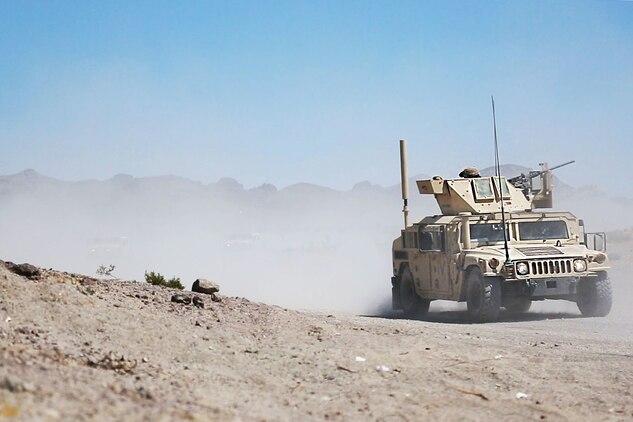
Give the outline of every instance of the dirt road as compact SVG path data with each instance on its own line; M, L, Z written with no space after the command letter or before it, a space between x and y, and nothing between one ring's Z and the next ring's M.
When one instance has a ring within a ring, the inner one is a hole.
M219 303L202 294L185 293L203 299L204 308L170 301L175 290L135 282L98 280L46 270L35 280L13 274L0 264L0 418L22 420L354 420L408 421L428 420L633 420L633 327L628 304L631 290L624 282L625 271L614 270L615 289L623 294L617 297L613 313L607 318L581 319L574 305L561 309L539 306L520 321L504 321L492 324L467 324L461 311L431 313L429 322L296 311L225 297Z

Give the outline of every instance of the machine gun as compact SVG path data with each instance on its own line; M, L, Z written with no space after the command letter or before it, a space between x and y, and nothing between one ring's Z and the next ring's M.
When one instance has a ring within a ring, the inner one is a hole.
M518 176L509 179L508 181L513 185L518 188L522 190L526 196L532 194L532 179L540 176L546 173L568 165L576 162L574 160L549 168L548 169L546 164L542 163L540 164L545 168L540 171L530 171L527 175L522 173Z

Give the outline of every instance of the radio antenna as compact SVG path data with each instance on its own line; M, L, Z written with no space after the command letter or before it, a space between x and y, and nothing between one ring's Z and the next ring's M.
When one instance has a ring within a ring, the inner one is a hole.
M400 153L401 175L401 186L403 203L404 227L406 229L408 225L408 216L409 212L408 203L409 190L408 186L407 165L406 140L400 140Z
M502 180L500 172L500 165L498 145L496 122L496 118L494 98L492 95L491 97L493 120L494 139L495 153L495 170L498 183L499 190L501 211L502 217L502 224L504 239L504 246L506 263L510 262L509 255L507 229L506 225L505 216L503 195Z

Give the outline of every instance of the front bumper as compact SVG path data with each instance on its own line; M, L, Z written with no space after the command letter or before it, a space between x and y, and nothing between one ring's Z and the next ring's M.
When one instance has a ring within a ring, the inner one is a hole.
M554 278L548 278L534 279L526 280L533 299L544 299L567 298L572 297L576 295L579 278L575 277L558 277Z

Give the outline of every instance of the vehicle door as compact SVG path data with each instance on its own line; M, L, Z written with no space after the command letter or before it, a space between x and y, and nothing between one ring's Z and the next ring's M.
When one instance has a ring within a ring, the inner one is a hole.
M418 238L418 249L414 255L412 271L414 275L414 279L419 292L425 297L430 298L442 298L449 292L451 287L448 264L449 260L445 250L445 226L441 225L427 225L419 227Z

